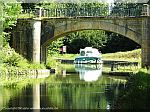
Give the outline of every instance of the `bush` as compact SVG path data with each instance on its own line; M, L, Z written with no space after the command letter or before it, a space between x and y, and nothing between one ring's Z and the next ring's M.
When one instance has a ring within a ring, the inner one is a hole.
M150 102L149 104L150 97L149 92L150 94L150 76L147 71L147 70L142 69L144 70L139 71L136 75L131 76L130 79L129 79L127 84L125 90L121 91L119 95L120 96L116 102L115 106L113 107L116 109L144 109L149 110L150 108Z
M8 67L19 67L21 69L45 69L45 68L44 64L30 63L24 58L22 56L15 52L16 51L8 46L6 47L4 47L0 52L0 60L2 60L4 66L6 67L10 66Z
M52 67L56 67L57 65L57 61L54 59L50 57L47 58L46 68L49 69Z
M29 69L45 69L45 68L44 64L34 63L30 63L28 70Z
M22 56L15 52L16 51L8 46L7 47L3 47L1 51L0 52L1 57L0 57L3 63L9 66L14 66L18 67L19 62L27 62Z

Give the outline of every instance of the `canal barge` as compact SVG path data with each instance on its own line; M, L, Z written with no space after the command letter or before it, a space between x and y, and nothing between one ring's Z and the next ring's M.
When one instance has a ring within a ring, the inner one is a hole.
M89 64L87 63L92 64L102 64L103 63L102 59L102 55L101 54L98 50L98 49L90 47L85 47L84 49L80 49L80 56L76 57L74 61L75 64Z

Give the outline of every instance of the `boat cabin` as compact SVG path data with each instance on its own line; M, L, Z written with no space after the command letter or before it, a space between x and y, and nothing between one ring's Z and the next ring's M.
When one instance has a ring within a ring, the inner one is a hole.
M83 49L80 49L80 56L76 57L74 61L74 63L82 63L80 64L86 63L84 64L89 63L102 63L101 56L102 58L101 53L99 53L98 49L90 47L87 47Z
M87 47L83 49L80 49L80 56L93 57L100 57L101 53L99 53L99 51L95 48L89 47Z

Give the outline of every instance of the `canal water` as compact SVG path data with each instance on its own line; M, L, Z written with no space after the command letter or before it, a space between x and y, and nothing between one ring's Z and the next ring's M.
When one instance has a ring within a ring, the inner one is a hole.
M17 86L3 87L2 85L0 88L0 111L9 112L15 111L13 112L15 112L19 110L42 112L42 110L48 110L71 109L94 109L99 110L103 109L108 110L113 106L118 96L120 90L126 89L125 88L126 78L124 77L110 76L103 73L103 69L102 65L60 65L58 69L56 74L52 74L47 77L38 79L33 79L29 81L24 83L24 81L17 83Z

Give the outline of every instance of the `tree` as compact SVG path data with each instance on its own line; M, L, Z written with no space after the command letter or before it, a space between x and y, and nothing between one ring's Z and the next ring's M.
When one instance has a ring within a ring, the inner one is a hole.
M47 50L48 48L48 55L54 55L59 53L60 51L60 47L64 46L63 45L63 43L62 38L60 38L52 42L51 43L48 47Z
M35 8L37 4L35 3L21 3L22 9L25 9L23 10L28 9L34 9Z
M102 52L105 53L112 53L120 51L129 51L135 49L140 48L140 45L129 39L121 35L115 33L107 32L108 37L107 42L103 48L102 47Z
M64 40L64 45L68 46L67 47L68 54L69 53L79 53L80 48L82 48L90 46L98 49L101 50L104 45L105 47L105 45L107 41L107 36L104 31L98 30L84 30L86 31L82 31L69 34L68 35L64 37L63 42Z
M12 26L14 26L17 21L17 17L21 11L21 5L18 3L8 3L0 2L1 12L2 12L0 18L0 22L1 20L2 24L1 28L2 30L0 35L3 41L3 45L5 46L7 41L8 41L9 37L9 33L7 31L9 28L10 30Z

